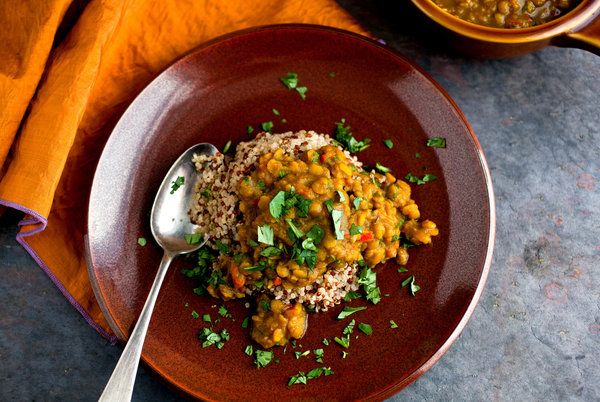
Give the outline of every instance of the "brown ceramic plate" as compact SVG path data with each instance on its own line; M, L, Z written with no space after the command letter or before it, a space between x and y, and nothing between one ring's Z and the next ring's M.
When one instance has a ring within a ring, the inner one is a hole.
M490 264L494 234L494 203L489 173L479 144L462 113L441 87L409 61L388 48L366 38L338 30L314 26L288 25L253 29L219 38L190 53L163 72L137 97L116 126L99 161L92 188L88 214L89 273L99 301L117 336L126 340L143 305L161 258L161 249L150 240L146 248L136 245L139 235L150 239L149 214L156 190L172 162L191 145L209 141L221 149L229 139L235 143L250 138L245 127L273 120L276 132L307 129L330 134L336 122L345 117L358 137L371 137L373 146L358 155L369 166L378 161L392 168L396 175L433 173L438 180L413 188L413 195L424 216L436 222L442 232L431 247L412 248L408 268L422 289L414 298L400 283L410 274L398 272L394 263L378 268L378 283L387 298L352 317L373 326L371 337L355 331L347 358L341 359L341 347L334 343L325 348L325 366L330 366L336 374L313 380L306 386L286 387L289 376L320 366L311 356L296 360L290 347L274 351L279 362L258 370L243 352L250 340L249 331L241 328L242 319L250 313L243 302L227 302L234 319L222 319L215 329L227 328L232 336L223 349L202 348L196 336L205 323L192 317L191 310L217 318L216 300L192 294L192 285L179 271L191 262L182 257L166 276L144 346L143 360L176 388L192 396L210 400L379 399L399 391L432 366L458 336L472 312L482 290ZM330 312L310 316L308 334L299 342L301 351L323 347L322 339L340 335L348 320L336 321L341 306ZM277 78L294 71L309 92L304 102L296 92L287 90ZM436 135L447 138L447 149L427 148L426 140ZM384 147L382 139L393 138L393 150ZM287 124L271 112L276 107ZM392 330L388 321L394 320L400 327Z

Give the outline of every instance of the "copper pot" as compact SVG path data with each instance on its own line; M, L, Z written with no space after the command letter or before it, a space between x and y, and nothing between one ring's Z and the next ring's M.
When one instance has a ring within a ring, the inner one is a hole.
M600 56L600 0L584 0L574 9L560 17L547 23L533 27L516 29L494 28L475 24L461 19L441 9L431 0L412 0L413 4L423 13L438 24L451 32L452 36L451 43L456 50L470 56L489 58L503 58L516 56L531 52L549 45L582 48Z

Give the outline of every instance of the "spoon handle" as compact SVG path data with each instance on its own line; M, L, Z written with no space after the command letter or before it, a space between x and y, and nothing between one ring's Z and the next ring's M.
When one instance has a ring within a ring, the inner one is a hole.
M163 281L170 264L174 257L171 253L165 252L161 261L158 271L138 320L118 362L99 400L101 402L130 401L132 396L136 375L140 357L148 327L157 298Z

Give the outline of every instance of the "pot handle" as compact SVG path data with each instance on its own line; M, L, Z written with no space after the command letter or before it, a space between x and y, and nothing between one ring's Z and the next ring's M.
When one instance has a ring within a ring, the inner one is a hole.
M558 38L556 45L583 49L591 52L599 56L600 56L600 16L598 16L585 26L577 31L565 34L564 36Z

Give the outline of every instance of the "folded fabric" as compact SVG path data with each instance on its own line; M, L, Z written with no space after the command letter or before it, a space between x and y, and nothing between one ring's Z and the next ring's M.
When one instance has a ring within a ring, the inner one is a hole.
M115 339L94 297L85 266L83 238L85 229L86 206L95 167L108 136L124 110L145 85L170 63L203 42L226 33L257 25L296 22L329 25L365 34L362 28L332 0L163 0L93 0L86 4L76 0L25 0L0 3L0 21L3 27L0 33L0 164L0 203L27 213L17 238L87 321L111 341ZM73 25L65 39L56 44L61 29Z

